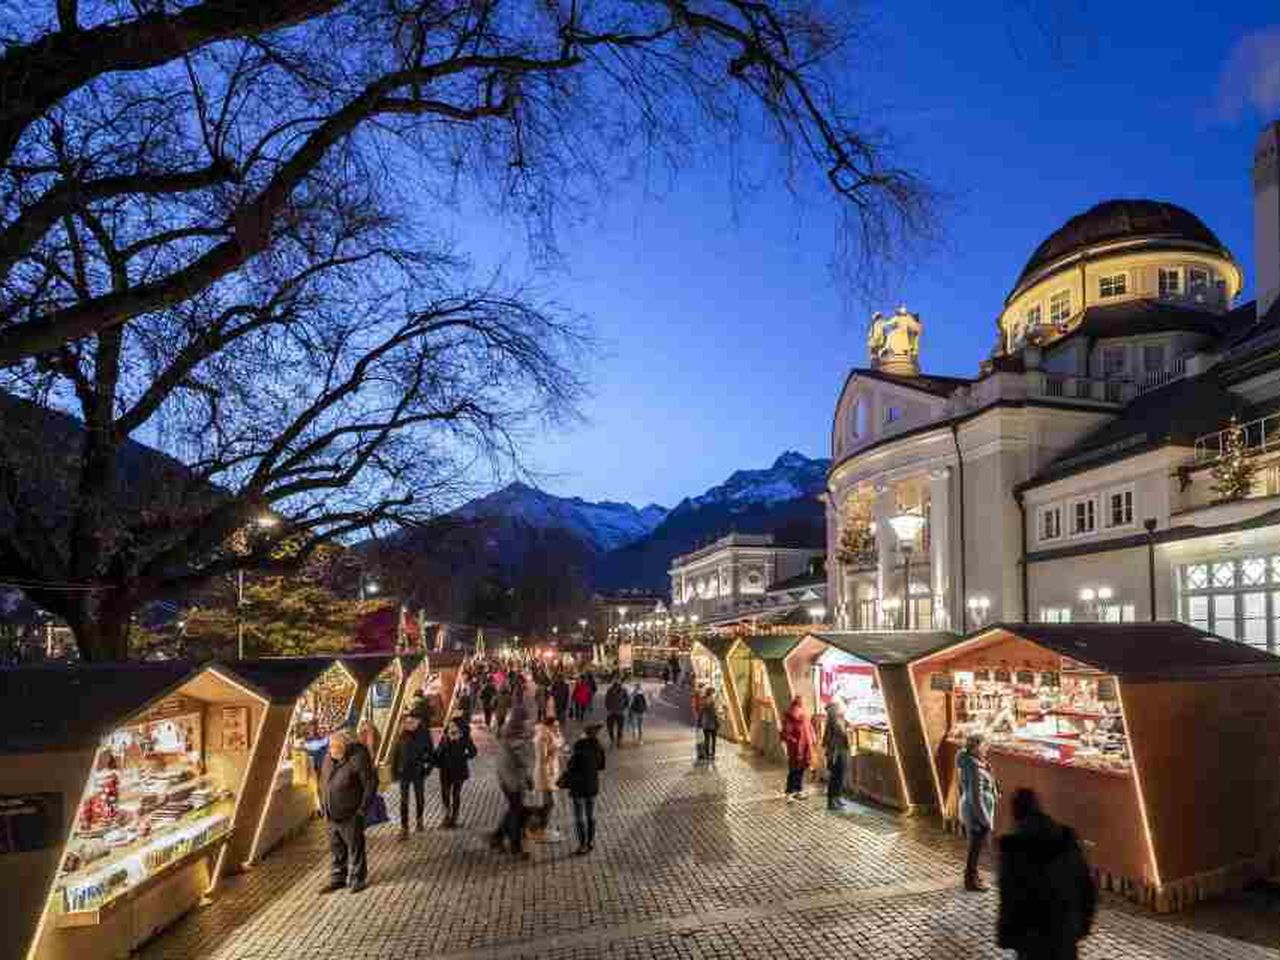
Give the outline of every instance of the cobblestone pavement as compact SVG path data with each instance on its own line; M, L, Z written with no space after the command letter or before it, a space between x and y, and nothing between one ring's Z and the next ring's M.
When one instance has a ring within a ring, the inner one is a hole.
M1011 956L991 946L996 897L963 893L957 886L963 852L956 841L923 820L906 821L867 807L831 816L819 796L796 804L779 796L784 772L723 742L715 769L694 768L692 734L678 722L675 706L659 701L651 715L645 744L610 752L600 797L597 851L587 858L570 857L570 843L532 845L533 859L519 864L488 849L485 836L500 817L501 799L492 775L492 743L478 733L481 754L464 794L462 830L429 830L400 842L394 824L372 829L369 841L370 887L362 894L317 895L328 876L324 832L315 824L250 872L226 880L210 905L188 916L144 949L145 959L264 960L372 957L535 958L540 960L756 957L767 958L874 957L878 960L999 958ZM1206 905L1173 917L1155 917L1118 900L1108 899L1082 952L1084 960L1166 958L1205 960L1280 958L1280 896L1259 893ZM429 824L439 820L435 777L428 781ZM569 805L562 798L556 816L566 837L572 834ZM394 819L397 798L388 793Z

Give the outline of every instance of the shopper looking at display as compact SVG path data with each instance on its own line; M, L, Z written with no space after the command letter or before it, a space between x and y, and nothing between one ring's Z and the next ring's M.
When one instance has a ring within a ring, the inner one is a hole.
M839 705L833 702L826 706L826 722L823 734L823 744L826 757L828 777L827 802L829 810L837 811L843 809L844 804L843 797L845 775L850 749L850 732Z
M348 731L344 729L333 733L329 740L329 748L320 772L319 791L321 810L329 826L331 861L330 883L322 892L329 893L347 886L349 877L351 891L356 894L365 888L367 877L364 812L376 788L376 779L372 760L366 748Z
M788 709L784 715L780 736L787 752L788 762L788 773L786 787L786 794L789 799L800 800L806 797L803 787L804 774L812 761L813 733L810 721L801 698L797 696L793 698Z
M957 780L959 795L959 818L968 835L968 851L964 880L965 890L981 892L987 888L979 880L978 865L983 847L994 825L998 790L997 783L986 758L987 744L981 734L972 734L966 738L964 747L957 756Z
M998 945L1016 951L1019 960L1075 960L1078 941L1089 934L1097 902L1097 890L1073 829L1058 823L1042 811L1036 793L1025 787L1015 792L1010 805L1016 828L1000 839Z

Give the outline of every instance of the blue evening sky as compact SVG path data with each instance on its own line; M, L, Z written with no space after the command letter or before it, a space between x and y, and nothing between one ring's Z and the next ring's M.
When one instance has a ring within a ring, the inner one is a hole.
M862 335L871 310L905 304L924 318L923 362L930 372L970 376L993 344L993 321L1010 286L1032 249L1063 221L1103 198L1141 196L1175 201L1201 216L1238 257L1252 283L1251 150L1263 121L1280 117L1280 16L1272 3L1219 4L1209 14L1202 3L1106 4L1084 0L984 0L971 4L878 0L867 5L869 50L857 50L862 105L897 139L902 159L951 196L943 212L944 243L910 264L878 304L859 302L833 276L834 198L795 200L781 184L736 199L723 171L706 164L687 172L659 197L622 189L585 224L561 232L566 267L539 282L561 302L590 316L605 352L588 368L593 394L585 405L586 425L532 442L527 457L551 493L668 504L720 482L734 469L767 466L784 449L825 457L833 406L849 367L866 363ZM480 262L520 262L519 240L508 234L473 251ZM1042 31L1035 21L1047 11L1059 19Z

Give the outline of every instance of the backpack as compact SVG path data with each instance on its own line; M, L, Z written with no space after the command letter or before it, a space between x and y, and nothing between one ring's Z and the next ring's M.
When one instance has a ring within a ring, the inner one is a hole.
M638 714L644 714L647 709L647 701L642 693L637 693L631 698L630 708L631 712Z

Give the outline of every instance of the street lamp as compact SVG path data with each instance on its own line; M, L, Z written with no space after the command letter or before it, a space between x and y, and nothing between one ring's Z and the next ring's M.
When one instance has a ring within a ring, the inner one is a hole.
M925 520L922 514L912 511L905 511L887 518L904 556L904 578L903 603L905 604L904 625L906 629L911 629L910 570L910 558L915 540L924 526Z
M990 598L985 595L975 595L969 597L967 603L970 614L976 625L981 626L986 620L987 614L991 604Z

